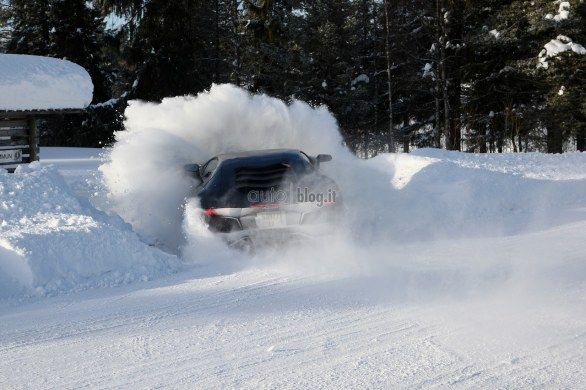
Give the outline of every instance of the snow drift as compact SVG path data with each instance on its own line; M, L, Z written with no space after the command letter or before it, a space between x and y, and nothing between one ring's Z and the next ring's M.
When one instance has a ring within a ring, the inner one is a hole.
M55 58L27 55L0 54L0 105L0 110L67 109L79 109L87 107L92 102L93 84L89 75L85 69L80 66L69 61Z
M178 263L174 257L163 253L142 243L126 223L115 217L111 217L94 209L87 201L76 198L62 178L54 169L34 163L27 166L20 166L14 174L9 174L4 170L0 170L0 297L24 295L44 295L62 291L78 290L92 287L116 285L139 280L145 280L171 272L176 269Z
M586 206L586 154L579 153L551 156L536 153L519 156L501 155L474 155L430 149L423 149L409 155L380 155L362 164L374 170L393 172L384 181L367 172L358 176L354 183L363 193L355 193L356 188L351 187L352 201L359 213L353 220L353 226L359 226L363 236L369 239L401 242L411 242L453 238L465 238L507 235L539 230L581 218L580 209Z

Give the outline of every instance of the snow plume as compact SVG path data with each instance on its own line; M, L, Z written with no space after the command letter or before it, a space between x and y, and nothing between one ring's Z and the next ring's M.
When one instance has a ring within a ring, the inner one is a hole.
M184 218L182 224L183 232L187 241L181 249L181 254L184 260L201 265L212 265L215 271L219 267L231 267L246 264L247 260L247 254L229 248L224 242L208 229L200 215L197 211L200 207L198 199L192 198L186 202L184 210Z
M194 162L201 163L220 153L248 150L278 148L298 148L310 154L328 153L333 154L338 162L353 160L353 156L342 144L342 139L335 119L325 107L313 107L297 100L288 105L282 101L265 95L252 95L240 88L227 84L212 86L210 90L194 96L166 98L160 104L131 101L126 111L125 131L117 133L116 142L111 152L110 161L100 168L104 176L113 208L142 235L158 240L170 248L175 248L182 243L183 206L193 183L183 171L183 165Z

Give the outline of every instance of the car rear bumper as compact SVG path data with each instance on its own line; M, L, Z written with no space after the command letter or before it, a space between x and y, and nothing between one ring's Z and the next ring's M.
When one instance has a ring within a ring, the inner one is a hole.
M252 243L255 247L268 246L298 242L317 241L325 239L333 234L339 221L341 205L332 203L321 206L310 203L294 203L296 204L266 205L244 208L230 208L200 209L209 230L231 245L238 246L246 241L246 247Z
M264 229L252 229L235 231L227 233L215 233L220 237L226 241L230 245L238 245L241 241L250 240L257 246L268 246L277 244L314 241L324 240L333 235L335 230L330 224L320 224L292 226Z

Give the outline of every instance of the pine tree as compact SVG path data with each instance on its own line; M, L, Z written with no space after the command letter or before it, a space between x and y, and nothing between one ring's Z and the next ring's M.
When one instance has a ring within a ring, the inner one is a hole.
M11 53L24 54L49 55L50 51L50 32L51 28L49 18L49 14L50 0L40 0L36 1L26 0L11 0L9 9L11 24L11 36L7 44L7 51Z
M93 102L103 102L111 99L108 64L104 64L102 50L105 37L105 24L101 12L90 3L84 0L53 0L47 16L51 24L49 55L69 60L84 67L91 76L94 86Z
M345 28L349 30L350 55L348 59L350 74L350 87L348 93L348 102L346 107L351 113L352 123L347 126L351 133L347 137L348 144L352 144L357 153L361 152L364 157L368 157L377 152L383 150L386 145L382 145L379 133L388 131L388 127L384 130L385 113L388 105L384 104L384 93L386 89L386 74L381 68L385 64L384 43L382 39L380 20L382 12L381 4L372 0L361 0L349 3L349 16Z
M396 27L392 36L393 46L393 57L399 59L394 66L394 116L397 122L396 131L397 141L401 143L404 152L408 152L412 144L418 147L433 145L434 141L430 126L433 122L434 113L433 80L431 66L433 62L429 57L429 50L433 41L432 36L427 29L430 27L428 23L432 17L428 5L423 1L414 7L413 1L405 0L396 2L392 17Z
M586 41L584 14L586 7L578 2L571 2L568 10L564 9L568 5L544 0L538 1L519 0L503 7L497 20L498 30L503 32L502 36L509 45L508 65L501 73L512 75L505 85L514 91L503 115L505 136L512 138L513 151L518 150L513 139L516 132L515 125L520 124L523 133L535 132L545 128L548 137L544 140L538 135L525 134L525 137L533 139L535 147L550 152L560 153L565 149L564 142L572 136L579 138L578 134L582 131L581 106L583 101L584 81L583 71L586 63L586 51L581 44ZM551 51L547 48L557 48L563 49ZM546 148L540 146L545 140Z
M546 81L547 85L545 93L545 109L544 116L548 119L546 123L548 131L548 152L561 153L565 149L564 140L575 139L578 150L584 150L585 119L584 104L584 92L586 88L586 15L586 3L575 1L553 4L546 1L543 5L545 10L551 10L540 23L535 23L541 31L549 35L541 43L543 48L539 55L538 76ZM553 57L548 58L552 51L547 47L554 43L557 45L562 44L563 51Z
M293 9L300 9L297 1L283 0L244 0L243 18L244 24L243 31L245 39L243 53L243 70L247 75L244 82L251 90L265 92L283 98L288 98L298 93L297 81L299 76L293 65L299 62L298 56L297 19L303 15L294 15Z
M11 11L10 4L9 0L0 0L0 52L5 52L8 41L10 37L11 31Z
M586 148L585 53L586 3L576 0L565 2L549 0L394 0L96 0L100 9L83 0L0 0L0 47L8 52L56 56L77 62L90 72L95 85L94 103L110 102L93 106L76 133L72 131L74 124L60 124L55 142L100 144L108 141L121 122L121 113L128 98L159 100L164 97L201 92L215 82L230 82L286 99L297 98L316 104L326 104L339 122L347 144L362 156L371 156L397 142L406 153L412 147L432 146L483 152L546 150L553 152ZM121 17L122 25L113 33L104 30L103 16L113 13ZM562 50L551 52L552 44Z

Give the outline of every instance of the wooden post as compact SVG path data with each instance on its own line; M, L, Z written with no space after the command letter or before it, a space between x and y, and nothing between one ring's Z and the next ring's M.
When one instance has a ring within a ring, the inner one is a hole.
M39 140L37 124L36 118L32 116L28 118L29 135L29 139L30 161L37 161L39 158L39 150L38 148Z

